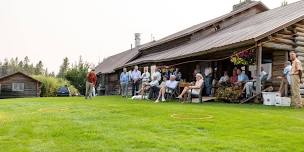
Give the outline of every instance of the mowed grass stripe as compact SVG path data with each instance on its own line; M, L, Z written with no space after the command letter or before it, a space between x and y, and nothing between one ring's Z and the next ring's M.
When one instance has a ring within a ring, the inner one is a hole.
M86 100L80 97L64 98L39 98L5 99L0 100L0 149L4 151L302 151L304 138L304 111L283 107L269 107L261 105L247 105L215 103L193 104L182 104L174 102L162 103L157 104L146 101L134 101L116 96L109 96L107 97L97 97L92 100Z

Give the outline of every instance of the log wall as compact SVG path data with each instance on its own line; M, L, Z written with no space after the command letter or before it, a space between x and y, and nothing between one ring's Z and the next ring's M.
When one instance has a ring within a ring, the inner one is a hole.
M302 21L303 22L298 22L298 23L294 25L295 40L295 44L296 44L295 50L298 56L298 59L302 62L302 66L304 66L304 22Z
M16 74L1 80L0 79L1 89L0 94L0 98L17 97L35 97L40 95L40 84L36 81L32 79L21 74ZM13 83L23 83L24 85L24 91L13 91L12 86Z
M263 44L263 47L273 49L273 74L272 72L273 83L276 89L279 84L279 80L275 80L277 76L281 76L284 66L284 62L288 60L288 51L295 50L297 54L299 59L302 63L302 66L304 66L304 21L301 21L297 23L278 32L274 34L269 37L269 41Z

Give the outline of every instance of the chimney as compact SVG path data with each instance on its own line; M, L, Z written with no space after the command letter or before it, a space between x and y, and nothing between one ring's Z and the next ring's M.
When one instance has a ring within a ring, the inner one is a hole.
M140 41L141 39L140 38L141 34L139 33L135 33L135 47L136 47L140 46Z
M255 2L251 0L239 0L241 1L237 4L233 5L233 11L235 11L247 5L253 3L251 2Z

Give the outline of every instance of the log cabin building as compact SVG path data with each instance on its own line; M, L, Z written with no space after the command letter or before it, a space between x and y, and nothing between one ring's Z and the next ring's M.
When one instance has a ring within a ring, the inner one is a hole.
M202 72L206 67L210 66L215 70L214 74L214 78L219 78L225 70L229 71L230 76L234 66L229 57L236 52L253 48L256 54L256 63L255 61L256 74L259 75L262 65L267 63L270 67L268 71L275 89L279 88L279 81L275 78L282 75L284 64L288 59L288 52L295 49L300 60L304 63L304 0L299 1L291 4L273 9L270 9L261 2L256 1L247 0L234 6L232 12L208 21L201 23L158 40L144 44L105 59L96 69L99 79L99 83L105 90L105 94L117 94L119 90L119 76L124 66L130 69L135 65L142 67L173 65L178 67L187 81L191 81L192 73L195 69ZM257 78L257 91L261 91L261 81ZM244 69L248 71L249 67L245 65Z
M41 82L21 72L17 72L12 74L1 77L0 78L0 98L13 98L32 97L39 97L41 92L40 87L41 89Z

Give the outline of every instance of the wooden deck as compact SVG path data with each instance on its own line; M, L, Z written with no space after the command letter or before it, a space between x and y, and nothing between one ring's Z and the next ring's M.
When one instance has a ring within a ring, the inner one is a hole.
M202 102L210 102L215 100L217 98L215 97L202 97ZM194 98L192 101L192 103L199 103L199 99L198 98Z

